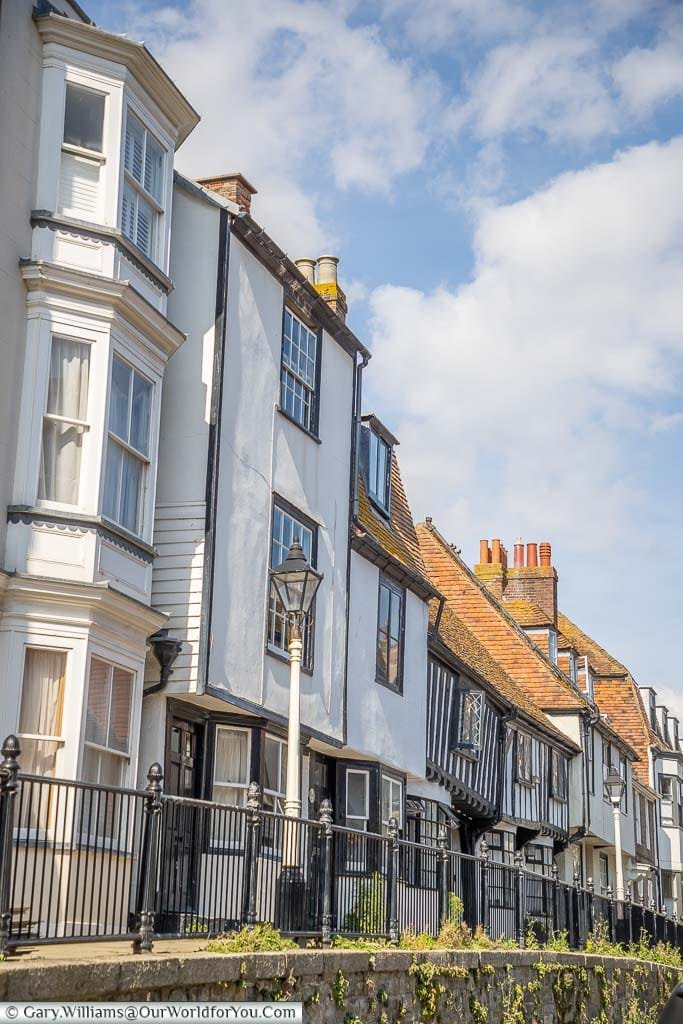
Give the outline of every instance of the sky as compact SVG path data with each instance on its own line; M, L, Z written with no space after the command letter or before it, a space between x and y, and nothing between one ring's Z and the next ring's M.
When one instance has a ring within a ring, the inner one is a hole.
M683 681L677 655L683 627L683 489L680 458L683 424L683 2L648 0L161 0L85 0L88 12L100 26L144 40L203 117L200 125L176 154L178 169L195 177L240 170L258 190L251 212L292 258L335 252L349 300L349 324L374 353L364 379L365 402L400 439L399 459L415 519L430 515L441 532L475 563L479 538L552 542L561 609L683 716Z

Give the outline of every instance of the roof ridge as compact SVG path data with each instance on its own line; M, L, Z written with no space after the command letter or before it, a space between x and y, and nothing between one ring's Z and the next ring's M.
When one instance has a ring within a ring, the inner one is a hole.
M573 686L569 678L546 657L538 646L534 644L524 630L505 609L502 601L499 601L477 577L438 530L430 520L416 525L416 531L425 530L434 536L454 562L463 570L468 578L485 597L494 610L500 614L515 633L538 659L550 670L562 687L566 689L568 693L587 708L591 708L591 702Z

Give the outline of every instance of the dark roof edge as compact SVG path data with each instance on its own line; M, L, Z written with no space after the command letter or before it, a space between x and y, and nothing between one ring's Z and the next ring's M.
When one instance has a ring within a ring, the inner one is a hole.
M424 600L435 598L441 600L443 596L428 580L415 572L385 549L381 544L366 528L357 518L354 522L355 527L362 532L362 536L351 536L351 546L356 552L381 568L390 568L392 575Z

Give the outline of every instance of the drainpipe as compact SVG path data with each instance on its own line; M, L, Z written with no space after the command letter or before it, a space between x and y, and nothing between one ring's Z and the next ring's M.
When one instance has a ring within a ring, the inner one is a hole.
M229 262L232 218L226 209L221 208L219 214L219 235L214 326L214 352L212 374L205 499L206 503L204 561L199 646L199 662L197 679L198 693L205 693L208 683L209 663L212 623L215 558L215 533L217 512L218 484L225 361L227 338Z
M348 541L345 592L345 603L346 625L343 701L343 741L346 745L347 735L347 706L349 650L349 627L351 564L351 533L353 525L358 516L358 479L362 397L362 371L369 363L369 355L364 355L361 362L354 365L352 404L351 450L350 457L350 499L348 527Z

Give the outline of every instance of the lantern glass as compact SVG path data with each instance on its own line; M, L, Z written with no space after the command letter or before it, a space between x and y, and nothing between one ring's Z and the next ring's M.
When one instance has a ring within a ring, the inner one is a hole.
M625 783L622 777L612 765L604 783L609 799L615 806L620 804L625 790Z
M291 546L285 561L271 570L272 583L286 613L292 616L304 616L309 612L323 576L316 572L306 560L299 541L295 539Z

